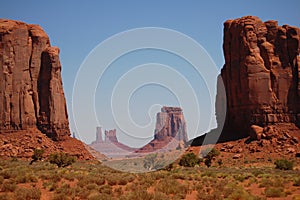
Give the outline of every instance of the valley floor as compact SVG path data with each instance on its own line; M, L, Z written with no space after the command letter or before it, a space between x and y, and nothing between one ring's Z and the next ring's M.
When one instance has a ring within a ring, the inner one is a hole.
M186 168L177 166L167 170L161 170L153 172L135 174L120 172L111 169L96 161L83 161L77 162L70 166L65 168L59 168L45 161L36 162L31 165L26 161L14 160L0 160L0 200L13 199L21 200L30 199L54 200L71 199L82 199L95 200L99 199L146 200L155 199L159 200L170 199L210 199L214 200L223 199L289 199L293 200L300 199L300 170L288 170L284 171L275 169L272 165L265 166L261 165L257 166L234 167L222 166L213 166L209 168L201 165L193 168Z

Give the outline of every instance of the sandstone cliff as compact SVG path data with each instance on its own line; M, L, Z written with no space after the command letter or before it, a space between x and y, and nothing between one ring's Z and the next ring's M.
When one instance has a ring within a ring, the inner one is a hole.
M258 17L247 16L239 19L231 20L226 21L224 25L224 40L223 47L225 60L225 64L221 72L225 87L227 96L227 116L224 128L229 131L234 131L244 137L249 131L249 127L253 124L264 126L277 123L293 123L300 124L300 59L299 55L300 49L300 28L285 25L279 27L276 21L271 20L263 23ZM221 101L217 98L217 104Z
M0 123L0 157L15 157L30 158L36 148L44 149L46 155L56 151L63 151L72 155L76 156L80 159L93 159L92 155L87 151L85 145L78 140L70 137L68 117L65 98L62 84L61 71L61 66L59 58L59 48L51 46L49 38L40 26L26 24L22 22L12 20L0 19Z
M22 22L4 19L0 19L0 112L0 131L23 130L36 127L45 134L54 140L63 140L70 135L67 111L61 76L61 66L59 58L59 49L56 47L51 47L49 38L40 26L36 25L29 25Z
M226 92L226 96L227 104L224 103L224 96L217 93L216 106L216 112L219 129L222 129L222 121L224 108L227 108L225 124L223 130L217 130L222 132L220 140L228 140L246 137L251 133L251 125L257 125L263 127L275 124L284 124L293 123L300 127L300 59L299 55L300 49L300 29L289 25L279 26L277 21L272 20L263 22L257 17L248 16L233 20L229 20L224 23L224 36L223 47L225 60L225 64L222 69L219 81L223 80ZM193 145L200 144L204 137L194 140ZM210 134L215 134L213 130Z

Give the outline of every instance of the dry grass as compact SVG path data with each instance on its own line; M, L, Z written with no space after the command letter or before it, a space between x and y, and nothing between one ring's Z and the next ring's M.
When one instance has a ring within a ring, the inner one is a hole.
M251 200L260 199L265 199L269 197L297 199L300 192L299 171L283 171L272 168L240 168L214 167L208 168L204 166L190 168L178 167L174 167L170 170L162 170L148 173L134 174L119 172L111 169L97 162L77 162L66 168L59 168L46 162L36 162L31 165L27 162L21 161L0 161L0 200L25 199L50 199L54 200L75 199L89 199L93 200L100 199L141 199L145 200L149 199L183 199L187 198L192 199L206 200L213 199L247 199Z

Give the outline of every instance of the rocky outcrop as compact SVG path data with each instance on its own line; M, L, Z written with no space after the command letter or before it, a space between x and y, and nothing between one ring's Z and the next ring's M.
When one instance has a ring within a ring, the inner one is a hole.
M108 141L114 143L118 143L117 137L116 134L116 129L112 129L114 130L105 130L105 141Z
M186 123L184 119L183 113L181 108L177 107L168 107L164 106L161 110L161 112L157 113L156 122L156 126L155 130L154 139L155 139L159 141L161 140L165 140L165 138L170 137L175 138L180 141L181 140L185 142L188 140L187 136L186 127Z
M103 140L101 127L96 127L96 140L90 144L90 147L110 158L117 157L133 157L140 156L144 153L159 151L166 151L178 149L183 149L188 141L186 127L186 123L184 119L183 113L181 108L177 107L162 107L161 112L157 113L157 117L156 126L154 133L154 139L144 146L138 149L127 146L119 142L116 136L116 129L110 130L105 130L105 139Z
M51 47L49 38L40 26L36 25L29 25L22 22L4 19L0 19L0 77L1 81L0 86L0 128L1 132L15 130L25 130L29 128L37 127L46 135L54 140L65 140L70 134L66 104L62 85L61 72L61 66L59 58L59 49L56 47Z
M254 139L260 140L262 133L261 128L276 124L287 124L292 123L300 126L300 29L289 25L279 26L277 21L272 20L263 22L257 17L251 16L247 16L233 20L229 20L224 23L224 36L223 47L225 63L218 78L218 88L216 102L216 115L218 124L218 128L205 135L193 140L192 145L201 145L206 135L212 138L219 137L218 133L222 132L218 142L237 139L246 137L250 135ZM226 95L222 93L221 84L222 80L225 87Z
M43 149L45 152L44 156L46 157L50 154L54 152L60 152L62 151L73 156L75 156L79 159L84 160L90 160L94 159L90 152L86 148L84 144L80 141L74 138L69 138L65 140L61 141L54 141L41 132L36 128L27 128L29 129L7 132L9 131L0 134L0 158L8 158L15 157L25 159L30 159L35 149ZM98 156L100 154L92 154Z
M97 127L96 130L96 140L92 142L89 146L93 149L100 153L105 155L107 157L102 157L105 159L109 158L124 157L128 156L128 155L136 150L135 148L132 148L119 142L116 135L116 129L109 130L105 130L104 135L104 140L103 138L102 127Z
M188 140L186 128L186 123L183 114L182 109L178 107L167 107L165 106L161 108L161 112L157 113L156 122L156 127L154 133L154 138L151 142L140 149L136 152L150 152L160 150L167 150L179 148L183 148Z
M300 124L300 59L299 55L300 49L300 28L285 25L279 27L276 21L271 20L263 23L258 17L248 16L239 19L229 20L224 23L224 40L223 47L225 60L225 64L221 72L221 76L224 82L227 98L227 114L224 129L226 131L233 131L238 134L237 137L242 137L248 134L250 126L254 124L262 126L279 123L293 123ZM221 102L221 99L217 99L217 104Z

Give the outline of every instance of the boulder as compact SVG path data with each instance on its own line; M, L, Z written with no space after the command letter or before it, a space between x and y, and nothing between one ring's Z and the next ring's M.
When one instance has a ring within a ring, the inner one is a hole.
M249 134L252 139L260 141L259 140L261 139L263 132L264 129L261 127L256 125L252 125L250 128L250 130Z
M243 157L243 155L241 154L236 154L231 158L235 159L239 159Z

